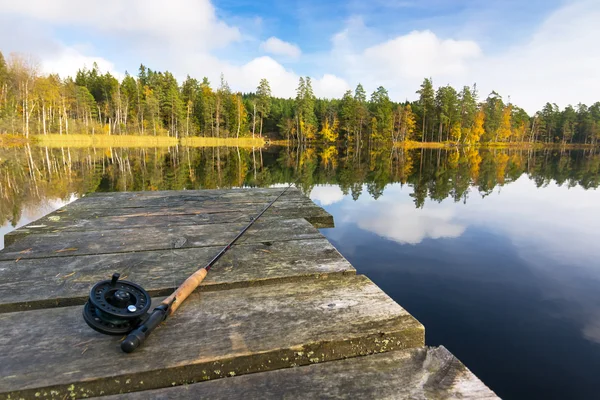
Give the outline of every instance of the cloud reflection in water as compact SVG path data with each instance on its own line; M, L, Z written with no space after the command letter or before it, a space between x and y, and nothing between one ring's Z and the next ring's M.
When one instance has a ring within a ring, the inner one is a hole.
M332 213L339 229L326 234L343 245L350 256L365 237L351 232L353 226L400 244L418 245L427 239L459 239L468 230L491 233L494 237L505 238L510 244L510 249L493 242L470 242L473 257L479 252L486 252L496 248L499 252L514 251L517 258L512 266L522 270L511 279L530 279L531 289L543 301L556 305L559 309L550 308L538 312L547 312L567 324L575 323L586 340L600 344L600 263L600 247L598 243L600 223L599 191L574 187L560 186L553 182L539 188L526 176L498 189L484 198L472 188L466 204L458 203L449 198L441 202L427 201L422 209L416 209L411 196L412 187L396 184L388 185L382 196L375 200L369 196L362 196L355 202L349 195L339 199L341 192L337 187L319 187L319 192L313 198ZM482 263L476 267L484 274L489 265ZM455 245L447 244L443 252ZM378 246L374 241L368 246ZM463 246L457 242L456 248ZM490 278L495 275L490 270Z

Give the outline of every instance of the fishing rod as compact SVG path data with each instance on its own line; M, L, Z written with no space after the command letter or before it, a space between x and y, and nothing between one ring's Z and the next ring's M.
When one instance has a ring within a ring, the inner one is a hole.
M92 287L89 298L84 306L83 315L85 322L93 329L101 333L111 335L127 335L121 343L121 349L129 354L139 347L158 325L172 315L186 299L200 284L214 265L277 200L286 193L293 184L289 184L275 199L265 206L259 214L251 218L250 223L243 228L232 241L223 248L203 267L199 269L191 275L168 297L150 312L151 297L141 286L132 282L121 280L118 273L113 274L112 279L99 282Z

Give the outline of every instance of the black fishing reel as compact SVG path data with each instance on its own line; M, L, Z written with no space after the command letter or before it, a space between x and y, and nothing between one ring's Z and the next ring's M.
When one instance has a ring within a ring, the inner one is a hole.
M86 323L93 329L101 333L111 335L122 335L127 334L126 338L121 342L121 349L129 354L139 347L159 324L167 318L170 308L169 304L161 304L149 312L151 304L151 297L140 285L127 281L119 281L120 274L115 273L110 280L104 280L94 285L90 292L90 296L83 309L83 316Z
M110 280L101 281L94 285L90 292L89 298L84 307L83 314L84 319L91 328L101 333L111 335L122 335L130 332L143 323L148 317L148 311L151 305L151 297L142 287L132 282L119 280L120 275L116 272Z

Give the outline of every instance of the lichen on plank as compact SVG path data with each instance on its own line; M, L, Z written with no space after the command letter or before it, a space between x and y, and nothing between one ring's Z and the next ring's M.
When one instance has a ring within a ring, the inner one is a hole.
M289 369L265 372L237 377L136 393L110 396L105 400L141 400L207 398L218 400L246 398L275 399L331 399L350 398L373 399L431 399L498 400L497 396L444 347L426 348L407 349Z
M81 317L81 307L69 307L14 313L0 314L0 395L31 397L36 393L47 393L47 397L62 398L73 384L76 392L87 396L153 389L228 376L232 373L238 375L420 346L424 345L424 328L417 321L366 278L353 276L343 279L281 284L266 288L257 287L193 294L177 313L157 330L136 353L126 355L118 349L119 339L100 335L87 327Z

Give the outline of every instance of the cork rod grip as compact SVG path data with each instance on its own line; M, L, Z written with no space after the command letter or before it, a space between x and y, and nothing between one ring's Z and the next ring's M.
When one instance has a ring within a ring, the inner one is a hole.
M176 289L169 297L162 301L162 304L170 305L169 314L173 314L186 299L200 284L204 279L208 272L205 268L201 268L185 280L185 282Z

